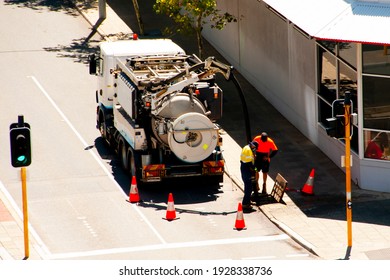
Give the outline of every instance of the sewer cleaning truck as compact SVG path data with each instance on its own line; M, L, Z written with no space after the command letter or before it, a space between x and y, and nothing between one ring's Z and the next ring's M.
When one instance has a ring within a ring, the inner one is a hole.
M221 183L224 173L224 161L221 148L222 144L221 129L217 122L222 117L223 107L223 93L215 80L215 74L220 73L228 80L230 76L231 67L210 57L203 61L195 55L187 55L183 49L169 39L138 39L134 35L135 39L100 43L98 53L89 56L89 72L97 77L96 103L97 101L97 126L104 141L119 157L122 168L137 179L137 183L158 182L168 178L183 177L204 177Z

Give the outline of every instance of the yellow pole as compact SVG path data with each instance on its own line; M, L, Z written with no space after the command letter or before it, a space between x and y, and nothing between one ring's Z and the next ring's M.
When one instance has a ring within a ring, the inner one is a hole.
M27 195L26 176L26 168L21 166L22 191L23 211L24 231L24 239L25 255L25 259L29 258L29 243L28 224L28 216L27 199Z
M346 93L345 103L344 101L345 113L345 156L346 178L346 205L347 225L348 247L352 247L352 209L351 186L351 165L350 142L351 121L350 108L350 100Z

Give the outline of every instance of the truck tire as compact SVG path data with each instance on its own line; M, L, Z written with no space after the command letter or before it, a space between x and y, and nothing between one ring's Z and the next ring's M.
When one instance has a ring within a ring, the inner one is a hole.
M119 142L118 147L118 155L120 159L120 164L124 171L128 171L129 169L129 168L128 149L126 143L122 138Z
M136 176L137 178L136 170L136 166L134 154L132 151L132 150L129 146L128 151L128 168L129 174L132 178L132 176Z
M103 111L101 109L99 112L99 116L97 124L97 127L103 140L104 144L106 147L110 147L110 142L108 138L107 128L107 124L105 120L105 116Z
M103 114L102 110L99 110L97 126L102 137L102 138L106 139L106 128L104 118L104 112Z
M128 149L128 173L132 179L132 176L135 176L137 181L138 187L142 187L145 183L141 181L142 175L142 171L140 167L141 167L140 155L130 147Z

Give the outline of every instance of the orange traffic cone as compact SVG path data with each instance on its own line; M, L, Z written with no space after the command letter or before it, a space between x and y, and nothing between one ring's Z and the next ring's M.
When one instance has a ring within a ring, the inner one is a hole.
M238 205L237 216L236 214L235 228L236 230L240 230L245 229L245 223L243 215L242 203L239 203Z
M134 176L133 175L130 190L129 197L129 201L132 203L136 203L140 201L140 197L138 191L137 185L136 182L136 177Z
M312 169L310 174L305 184L302 188L301 191L303 194L310 195L314 195L313 189L314 181L314 169Z
M171 221L175 219L176 219L176 212L174 206L173 196L172 193L169 193L167 209L166 214L166 220Z

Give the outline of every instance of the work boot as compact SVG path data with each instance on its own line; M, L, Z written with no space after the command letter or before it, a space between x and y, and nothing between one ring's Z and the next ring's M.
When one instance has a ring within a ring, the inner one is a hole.
M242 205L243 213L251 213L253 210L252 206L249 204L244 204L246 205Z
M243 204L242 206L243 210L251 210L252 208L251 204Z
M259 201L260 197L259 193L253 193L251 196L250 200L253 202L257 202L256 203Z

